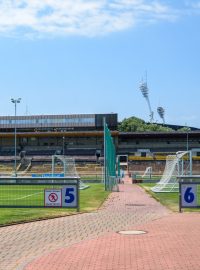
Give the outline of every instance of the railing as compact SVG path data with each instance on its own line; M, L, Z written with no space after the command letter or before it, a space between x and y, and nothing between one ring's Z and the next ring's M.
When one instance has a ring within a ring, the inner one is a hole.
M71 177L55 178L57 177L49 178L35 178L27 177L19 178L21 177L5 178L5 177L0 179L0 208L54 208L52 207L61 208L76 208L79 212L79 177Z

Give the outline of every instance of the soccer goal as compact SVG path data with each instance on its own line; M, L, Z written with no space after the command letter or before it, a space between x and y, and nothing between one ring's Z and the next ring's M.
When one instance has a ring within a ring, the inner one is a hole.
M56 160L58 160L62 162L63 166L63 177L79 177L78 173L77 172L74 158L70 157L68 157L61 155L53 155L52 158L52 176L56 175L55 172ZM80 180L79 183L79 189L85 189L89 187L89 186L84 183Z
M61 162L63 165L63 171L64 177L69 176L69 177L78 176L78 174L76 170L75 162L73 158L64 156L62 155L53 155L52 158L52 175L56 174L55 173L56 161L61 161Z
M180 151L173 155L168 155L166 159L166 163L164 171L162 176L159 182L152 188L150 189L154 192L178 192L178 187L177 176L184 175L192 175L192 152L190 151Z
M143 175L142 174L142 178L147 177L151 178L152 174L152 167L147 167Z

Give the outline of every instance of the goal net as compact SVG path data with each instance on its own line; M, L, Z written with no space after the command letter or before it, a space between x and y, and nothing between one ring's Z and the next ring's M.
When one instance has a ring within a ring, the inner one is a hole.
M147 167L143 175L142 174L142 178L147 177L151 178L152 174L152 167Z
M189 153L188 151L179 151L181 152L177 152L176 155L168 155L166 159L166 163L164 171L162 176L159 182L152 188L150 189L154 192L178 192L178 189L177 176L184 173L183 168L183 163L181 164L182 166L182 173L180 170L180 162L184 161L182 160L183 156Z
M62 162L63 166L63 172L62 172L64 177L79 177L78 172L77 172L74 158L70 157L68 157L60 155L53 155L52 158L52 175L56 174L55 173L56 165L55 161L58 160ZM89 186L84 183L80 180L79 183L79 189L85 189L89 187Z

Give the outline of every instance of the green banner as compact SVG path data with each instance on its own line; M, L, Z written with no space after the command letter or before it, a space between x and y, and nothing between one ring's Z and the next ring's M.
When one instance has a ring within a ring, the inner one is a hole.
M105 185L105 189L108 190L112 190L113 187L116 183L116 154L115 145L112 138L111 133L106 123L104 125L104 141L105 139L104 145L105 149L104 154L105 155L104 158L105 159L104 163L104 167L105 171L104 170Z

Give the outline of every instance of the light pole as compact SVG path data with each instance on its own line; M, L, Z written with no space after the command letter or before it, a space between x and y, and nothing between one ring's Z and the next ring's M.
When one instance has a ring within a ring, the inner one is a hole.
M150 123L153 123L154 119L154 114L151 108L151 106L149 98L149 93L147 92L149 92L147 84L147 82L143 82L143 80L140 84L139 88L142 93L143 97L146 99L149 109L150 113L149 117L150 115Z
M63 135L63 157L65 154L65 137Z
M185 124L186 134L186 151L189 151L189 134L188 134L190 130L190 129L187 124Z
M15 126L14 130L15 146L15 161L14 165L15 163L14 168L14 176L17 177L17 173L16 160L16 156L17 148L16 150L17 146L17 140L16 125L16 119L17 107L17 103L20 103L21 99L22 98L18 98L16 99L12 98L11 100L12 104L13 102L15 106Z

